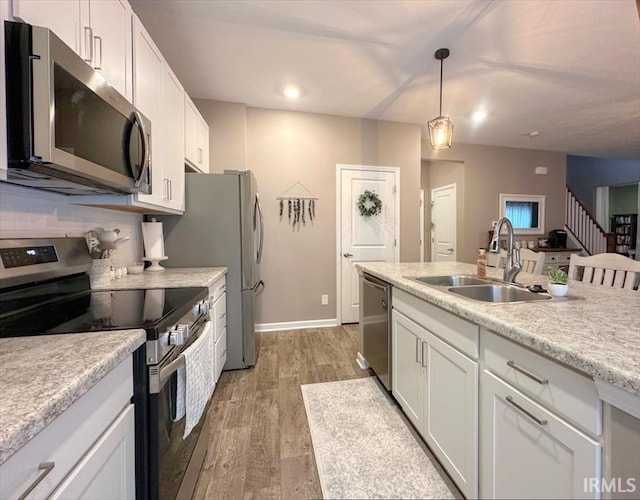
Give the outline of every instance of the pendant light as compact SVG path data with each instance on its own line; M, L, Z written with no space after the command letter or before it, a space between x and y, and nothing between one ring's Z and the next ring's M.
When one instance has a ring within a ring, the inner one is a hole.
M443 68L443 60L449 56L450 52L448 48L440 48L434 53L435 58L441 62L440 83L440 113L438 117L428 122L430 141L433 149L436 150L446 149L451 148L453 128L453 124L449 117L442 116L442 90Z

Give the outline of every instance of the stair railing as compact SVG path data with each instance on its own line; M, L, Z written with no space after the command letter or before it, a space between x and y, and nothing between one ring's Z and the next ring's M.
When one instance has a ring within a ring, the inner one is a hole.
M608 234L592 216L579 199L573 194L569 188L566 188L566 196L565 227L582 246L585 251L590 255L608 252L609 248L608 242L610 238Z

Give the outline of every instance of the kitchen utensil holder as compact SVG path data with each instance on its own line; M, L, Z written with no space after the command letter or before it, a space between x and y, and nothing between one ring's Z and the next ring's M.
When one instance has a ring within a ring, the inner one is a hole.
M110 287L111 277L110 273L111 269L111 259L93 259L91 267L89 271L90 287L93 289Z

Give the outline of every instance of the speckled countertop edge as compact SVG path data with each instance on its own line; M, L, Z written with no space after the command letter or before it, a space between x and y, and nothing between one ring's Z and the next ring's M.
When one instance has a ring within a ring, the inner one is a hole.
M141 329L109 332L96 332L67 335L54 335L0 339L0 465L4 462L98 382L108 373L146 341L146 332Z
M125 277L111 280L107 286L95 289L108 290L147 288L151 288L160 287L164 288L179 287L199 287L210 286L218 279L227 273L227 267L208 267L206 268L167 268L163 271L155 271L153 272L145 271L139 274L127 274Z
M460 297L446 291L417 282L410 277L424 275L475 274L475 265L459 263L409 263L405 264L358 264L358 268L374 275L409 293L513 340L538 352L598 379L605 381L640 397L640 321L637 316L640 309L640 292L614 289L570 281L570 291L567 299L558 299L512 304L488 304ZM521 273L516 281L523 284L547 284L547 277ZM502 279L502 270L488 269L488 276Z

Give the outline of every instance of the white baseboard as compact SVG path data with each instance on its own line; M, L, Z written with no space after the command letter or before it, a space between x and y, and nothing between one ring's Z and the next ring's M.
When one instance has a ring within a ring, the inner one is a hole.
M255 324L255 332L263 332L298 329L311 328L333 327L338 326L337 318L333 318L331 319L313 320L286 322Z

